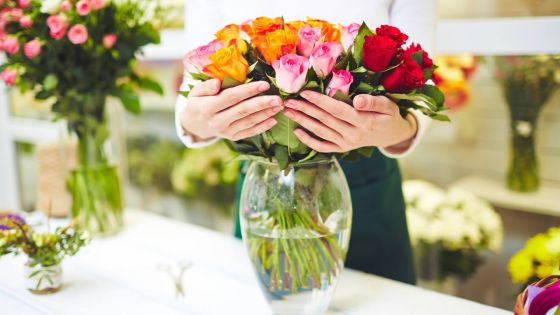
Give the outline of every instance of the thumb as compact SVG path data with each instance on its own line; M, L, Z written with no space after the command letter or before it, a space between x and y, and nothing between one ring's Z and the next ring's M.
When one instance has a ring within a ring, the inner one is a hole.
M362 94L355 97L353 103L355 108L360 111L375 112L386 114L393 114L393 105L392 101L387 98L383 96L374 96Z
M189 96L199 97L202 96L212 96L218 94L220 90L221 85L221 81L218 79L212 79L200 83L194 86L190 92Z

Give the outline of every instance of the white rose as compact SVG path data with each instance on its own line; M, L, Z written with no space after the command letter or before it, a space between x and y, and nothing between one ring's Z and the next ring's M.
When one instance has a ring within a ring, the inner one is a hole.
M59 11L59 10L62 0L44 0L41 7L41 12L51 14L53 14Z

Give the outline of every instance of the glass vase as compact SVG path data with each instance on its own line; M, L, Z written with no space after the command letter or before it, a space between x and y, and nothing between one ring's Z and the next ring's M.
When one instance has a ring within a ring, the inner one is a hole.
M81 228L86 230L95 235L112 235L118 232L123 226L123 206L120 176L118 167L111 158L111 134L108 121L104 116L104 103L90 107L98 108L99 114L84 115L80 120L70 124L69 129L75 134L77 142L77 157L75 166L70 170L68 185L72 200L71 214L77 221Z
M533 119L523 120L512 120L511 125L511 154L509 167L507 175L507 186L510 190L520 192L532 192L538 190L540 183L538 160L535 148L535 141L536 115Z
M260 162L251 162L242 190L240 204L240 219L243 239L261 287L274 313L278 315L296 314L301 315L322 314L327 310L345 261L350 236L352 209L349 189L344 173L335 158L327 161L304 163L288 170L280 170L276 163Z
M43 266L42 264L29 260L25 265L25 273L27 284L27 289L34 294L42 295L56 293L62 288L62 268L60 264L56 264L51 266Z

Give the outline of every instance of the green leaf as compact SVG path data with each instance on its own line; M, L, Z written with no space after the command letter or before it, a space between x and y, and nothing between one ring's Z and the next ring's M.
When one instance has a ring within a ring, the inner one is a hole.
M367 83L362 81L359 84L356 91L359 94L370 94L374 91L374 87Z
M53 96L52 92L46 91L40 91L35 95L35 99L40 100L45 100Z
M157 82L148 78L142 78L138 77L138 83L141 88L147 90L151 91L159 95L164 95L164 91L161 85Z
M229 77L224 77L224 81L223 79L221 88L222 90L225 89L237 86L244 84L243 83Z
M209 76L203 73L189 73L191 77L195 80L204 81L209 80L210 78Z
M276 146L274 151L275 157L278 163L279 167L279 168L283 170L287 168L289 161L288 148L284 146Z
M191 91L179 91L178 94L187 98L189 96L190 92Z
M387 97L391 98L392 100L396 102L399 100L408 100L413 102L417 105L426 107L432 111L437 111L438 107L434 99L426 95L422 94L408 93L410 94L391 93L387 93Z
M365 67L361 66L362 67L359 67L349 72L354 73L366 73L368 71Z
M122 87L124 88L119 89L116 94L115 96L119 99L127 111L128 111L135 114L139 114L141 110L139 98L137 94L131 89Z
M421 67L422 67L424 62L423 57L423 51L421 50L416 52L412 54L411 55L412 59Z
M354 59L357 64L361 64L362 63L363 53L363 46L365 41L365 37L368 36L374 36L374 35L369 28L365 22L364 21L361 26L357 35L354 42L354 48L353 55Z
M432 115L431 118L438 121L449 122L451 122L450 118L448 116L440 114L436 114L438 115Z
M337 91L334 96L333 98L339 101L345 102L346 103L350 105L354 104L353 103L352 100L349 96L345 94L340 91Z
M288 148L288 153L300 153L302 154L307 153L308 148L294 135L294 130L297 128L298 124L289 119L288 119L282 112L276 115L277 124L269 131L274 143Z
M46 91L52 91L58 84L58 79L54 74L50 74L46 76L43 82L43 89Z
M430 97L435 101L438 106L438 107L443 106L445 99L444 95L436 86L432 85L425 84L422 88L422 93Z

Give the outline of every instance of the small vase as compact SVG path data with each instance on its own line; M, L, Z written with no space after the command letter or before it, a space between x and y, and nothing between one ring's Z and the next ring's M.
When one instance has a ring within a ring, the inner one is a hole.
M344 173L335 158L327 161L305 163L288 170L280 170L276 163L258 162L251 162L242 190L240 204L240 217L243 239L263 291L274 313L278 315L291 314L305 315L310 314L322 314L327 310L345 261L350 236L352 209L349 189Z
M72 198L72 216L76 219L80 227L95 235L112 235L118 232L123 226L123 209L121 185L118 167L110 158L110 149L111 135L109 125L104 113L104 97L89 107L97 109L97 113L91 113L70 124L69 128L77 137L77 158L75 167L70 171L68 185Z
M513 120L511 123L511 158L509 168L507 175L507 186L510 190L520 192L532 192L538 190L540 183L538 161L535 146L536 115L534 119L524 120Z
M44 266L29 260L25 265L25 274L27 281L27 289L34 294L42 295L56 293L62 288L62 268L60 264L56 264L51 266Z

